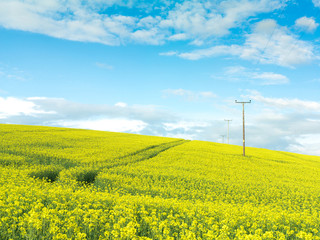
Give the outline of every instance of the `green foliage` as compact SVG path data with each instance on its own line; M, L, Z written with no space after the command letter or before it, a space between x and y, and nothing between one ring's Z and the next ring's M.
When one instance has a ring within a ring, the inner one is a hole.
M43 179L49 182L53 182L56 181L59 175L59 173L61 170L61 169L54 167L45 167L47 168L42 168L35 170L37 171L31 171L33 172L29 173L29 176L38 179Z
M310 156L247 147L247 157L242 157L242 147L215 143L115 133L69 129L10 125L0 125L2 133L0 148L0 239L223 239L320 239L320 157ZM38 179L54 180L54 185Z
M88 170L86 169L81 171L77 173L76 174L76 180L81 183L86 184L90 184L94 183L95 179L98 174L98 171L96 170L90 170L90 169Z

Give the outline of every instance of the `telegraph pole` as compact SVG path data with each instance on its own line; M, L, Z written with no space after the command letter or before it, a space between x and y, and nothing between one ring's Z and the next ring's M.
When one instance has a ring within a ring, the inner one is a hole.
M229 145L229 122L233 120L229 120L225 119L223 120L228 122L228 126L227 137L227 142Z
M222 143L224 143L224 139L225 135L220 135L222 138Z
M251 103L251 100L248 101L250 102L239 102L236 100L235 99L235 103L241 103L243 107L243 156L245 156L245 115L244 108L244 104L249 103Z

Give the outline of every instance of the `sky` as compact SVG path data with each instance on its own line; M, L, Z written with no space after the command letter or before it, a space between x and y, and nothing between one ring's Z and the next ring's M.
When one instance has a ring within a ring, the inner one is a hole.
M53 126L133 133L226 143L229 119L229 144L242 145L242 106L234 101L252 101L245 105L246 139L247 146L315 155L320 155L320 5L320 0L217 0L179 1L95 0L90 1L70 0L0 0L0 123Z

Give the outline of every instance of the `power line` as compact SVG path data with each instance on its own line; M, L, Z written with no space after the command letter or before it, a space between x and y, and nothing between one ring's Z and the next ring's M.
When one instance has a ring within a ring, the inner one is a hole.
M286 54L282 60L282 62L286 62L285 61L292 53L293 49L297 47L299 44L299 43L306 33L307 29L311 26L312 22L310 21L308 25L304 31L300 34L299 35L298 39L297 37L295 43L294 42L289 50L288 48L288 53ZM263 55L265 52L272 38L277 27L277 24L273 30L273 31L268 40L266 45L262 51L261 53L260 62L263 57ZM320 8L317 8L317 11L315 15L315 19L317 19L320 13ZM280 16L282 15L285 9L285 7L284 7ZM276 71L277 70L278 70L280 62L277 65Z
M272 31L266 44L261 53L261 56L260 61L258 58L258 62L262 61L261 60L262 57L263 59L263 54L264 54L273 36L277 28L277 24L276 24ZM279 16L280 19L283 15L286 7L285 3L282 7L282 10Z
M310 21L308 25L305 29L300 35L299 38L296 39L296 43L292 44L292 46L289 51L287 55L284 57L283 61L285 61L292 53L293 49L297 47L299 45L299 41L302 41L302 39L306 33L307 29L311 26L312 22ZM317 13L315 17L315 19L317 19L320 13L320 8L319 10L318 8Z
M235 103L241 103L243 107L243 156L245 156L245 115L244 108L244 104L249 103L251 103L251 100L248 101L250 102L239 102L236 100L235 99Z

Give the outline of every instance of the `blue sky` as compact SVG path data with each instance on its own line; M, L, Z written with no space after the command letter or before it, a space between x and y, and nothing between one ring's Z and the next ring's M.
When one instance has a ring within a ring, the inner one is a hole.
M116 0L105 1L55 0L12 0L8 1L0 0L0 123L7 123L70 127L125 132L221 142L227 133L227 124L223 119L230 119L230 144L242 145L242 108L240 104L235 104L234 100L252 100L251 104L246 104L246 138L248 146L319 155L320 133L320 65L319 52L320 30L320 0L278 0L170 1L160 0L156 1Z

